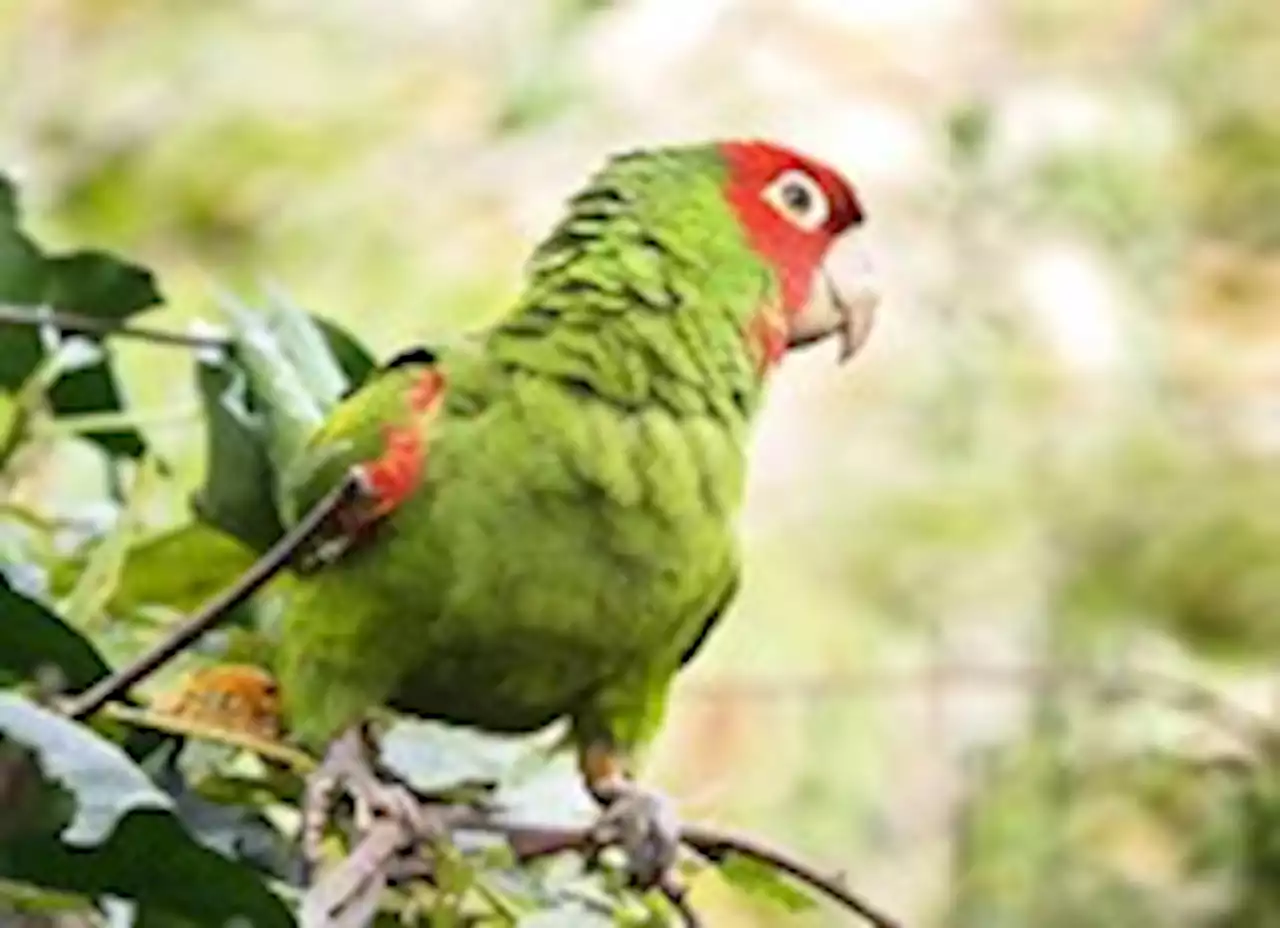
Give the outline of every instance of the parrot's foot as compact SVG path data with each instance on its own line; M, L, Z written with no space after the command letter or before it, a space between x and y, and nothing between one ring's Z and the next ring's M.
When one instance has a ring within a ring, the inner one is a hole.
M354 808L354 825L357 836L363 837L381 820L391 820L403 824L408 845L443 835L444 829L413 792L403 784L386 782L379 778L372 764L370 747L361 728L356 727L347 731L331 744L320 767L309 776L306 783L303 808L303 852L308 863L314 867L321 861L324 831L334 805L335 794L342 791L351 798Z
M618 845L627 855L629 877L635 886L647 889L659 885L670 872L678 857L681 827L674 805L668 797L627 780L618 779L592 785L591 792L605 808L592 830L592 842L600 847Z

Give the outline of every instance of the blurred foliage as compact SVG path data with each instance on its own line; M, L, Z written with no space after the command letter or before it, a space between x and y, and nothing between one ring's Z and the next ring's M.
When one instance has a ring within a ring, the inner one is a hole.
M1272 460L1211 448L1184 449L1185 434L1143 440L1132 438L1115 451L1108 482L1099 481L1096 471L1085 475L1060 526L1067 550L1062 578L1064 603L1097 624L1136 619L1149 625L1162 625L1200 656L1269 665L1280 651L1280 631L1274 617L1280 614L1280 575L1275 566L1276 551L1280 549L1280 526L1273 516L1280 506L1280 473Z
M1280 112L1274 89L1280 45L1280 13L1272 4L1228 0L1222 3L1190 6L1170 23L1167 54L1161 64L1181 102L1191 135L1183 172L1192 214L1203 233L1258 249L1273 250L1280 246L1280 172Z
M7 178L0 177L0 303L40 307L123 321L160 301L149 271L117 261L101 253L87 251L57 256L45 254L21 231L16 192ZM106 361L63 372L48 389L47 400L57 415L118 411L122 406L116 379ZM0 334L0 387L15 392L52 353L37 330L12 326ZM112 454L138 457L146 450L136 429L97 432L91 437Z

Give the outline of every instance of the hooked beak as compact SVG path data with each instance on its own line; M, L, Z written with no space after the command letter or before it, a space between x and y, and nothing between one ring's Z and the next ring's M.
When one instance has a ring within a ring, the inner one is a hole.
M876 308L880 300L879 289L868 253L862 244L855 242L848 260L850 272L842 274L843 285L838 288L826 266L821 271L826 292L814 294L807 306L788 322L788 348L804 348L835 336L839 341L838 361L843 364L854 357L866 343L874 324Z

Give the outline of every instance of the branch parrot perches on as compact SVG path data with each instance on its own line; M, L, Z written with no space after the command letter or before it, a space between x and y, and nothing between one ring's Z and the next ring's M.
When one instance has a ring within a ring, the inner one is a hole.
M770 373L788 348L839 335L850 355L867 336L875 295L864 287L853 301L814 299L822 264L834 242L864 219L853 188L829 166L765 142L729 142L637 152L614 158L570 200L568 213L531 256L524 293L498 324L453 348L407 353L338 405L284 473L283 496L294 519L355 468L371 502L318 545L287 606L277 672L289 731L306 746L328 749L323 774L341 777L352 794L385 811L396 804L372 777L358 732L363 717L377 706L498 732L527 732L567 717L586 783L611 816L635 824L629 849L637 879L653 882L674 859L674 826L662 803L631 780L636 752L655 734L673 675L691 658L733 598L740 575L734 525L743 497L747 440Z

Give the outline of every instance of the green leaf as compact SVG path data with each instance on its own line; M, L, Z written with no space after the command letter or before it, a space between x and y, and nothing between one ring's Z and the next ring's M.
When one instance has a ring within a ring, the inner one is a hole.
M0 174L0 304L35 306L42 302L48 277L47 267L38 249L17 229L16 198L13 186ZM38 334L34 329L14 326L0 329L0 389L17 390L38 366L44 354Z
M283 534L278 495L279 465L297 455L310 435L344 394L364 381L375 368L372 356L351 336L335 324L309 315L277 297L265 314L238 304L226 306L237 341L235 352L220 357L202 359L197 370L197 384L207 424L207 465L205 483L193 502L200 519L260 553Z
M125 407L112 365L108 362L102 362L90 367L65 374L49 392L49 398L58 417L121 410ZM132 428L86 433L85 439L96 443L110 454L138 459L146 453L146 446L137 430Z
M800 913L816 908L816 901L808 894L773 869L751 858L731 852L717 862L717 870L724 879L736 888L758 899L772 903L791 913Z
M373 357L354 337L338 324L316 315L314 320L322 332L335 359L349 382L349 389L353 389L363 384L374 371L377 365Z
M268 332L275 344L270 347L278 350L296 383L325 410L347 392L351 385L343 366L339 361L333 343L320 320L304 310L278 288L271 288L265 307L246 316L234 313L240 327L242 357L254 378L255 388L270 379L254 369L253 350L248 343L252 338ZM348 336L343 347L348 350L356 346ZM242 320L253 319L246 327Z
M255 553L236 539L204 523L194 522L151 537L123 552L123 564L112 578L108 599L99 605L102 611L114 617L130 617L147 608L162 608L177 613L190 613L231 584L257 560ZM53 596L64 597L79 585L89 565L112 540L106 539L90 550L59 562L50 570L49 587ZM236 608L226 619L225 625L252 625L257 603L251 601ZM261 658L263 643L255 642L240 649Z
M82 251L45 260L49 276L44 295L44 302L61 310L99 317L123 320L131 315L159 303L161 299L152 273L140 266L124 262L106 253L98 251Z
M110 604L112 612L124 612L148 605L163 605L182 612L189 612L231 583L255 562L254 553L232 537L206 525L191 523L146 541L131 550Z
M268 453L260 416L255 415L245 375L227 356L219 359L202 360L197 366L197 385L206 421L206 473L203 487L194 495L193 506L201 520L259 552L270 546L284 531L278 513L275 476Z
M13 186L4 176L0 174L0 301L21 304L37 304L43 299L47 278L47 269L39 250L17 228L16 196ZM5 352L0 352L0 377L9 378L12 361ZM25 375L14 377L20 383Z
M31 679L44 667L52 665L58 668L69 688L79 691L109 672L108 665L90 642L47 608L14 590L7 579L0 572L0 681L11 683Z
M225 300L223 310L233 329L235 363L246 375L247 389L263 421L262 433L273 467L278 471L295 461L314 432L351 386L315 319L282 296L277 293L260 309Z
M111 895L135 902L145 910L220 928L239 918L258 928L292 925L288 910L251 868L226 858L195 840L174 816L172 801L119 749L88 729L10 693L0 693L1 779L21 784L21 815L0 817L7 827L0 834L0 877L93 897Z
M20 231L15 191L11 183L0 175L0 303L31 308L46 307L95 317L122 321L160 302L160 296L150 271L99 251L83 251L61 256L46 255ZM122 410L123 404L117 380L108 359L90 367L67 373L50 391L50 401L57 416ZM0 328L0 389L17 390L48 354L36 328L16 325ZM86 436L112 455L140 457L146 449L140 434L132 428Z
M11 181L0 173L0 225L7 224L13 224L16 211L16 192Z

